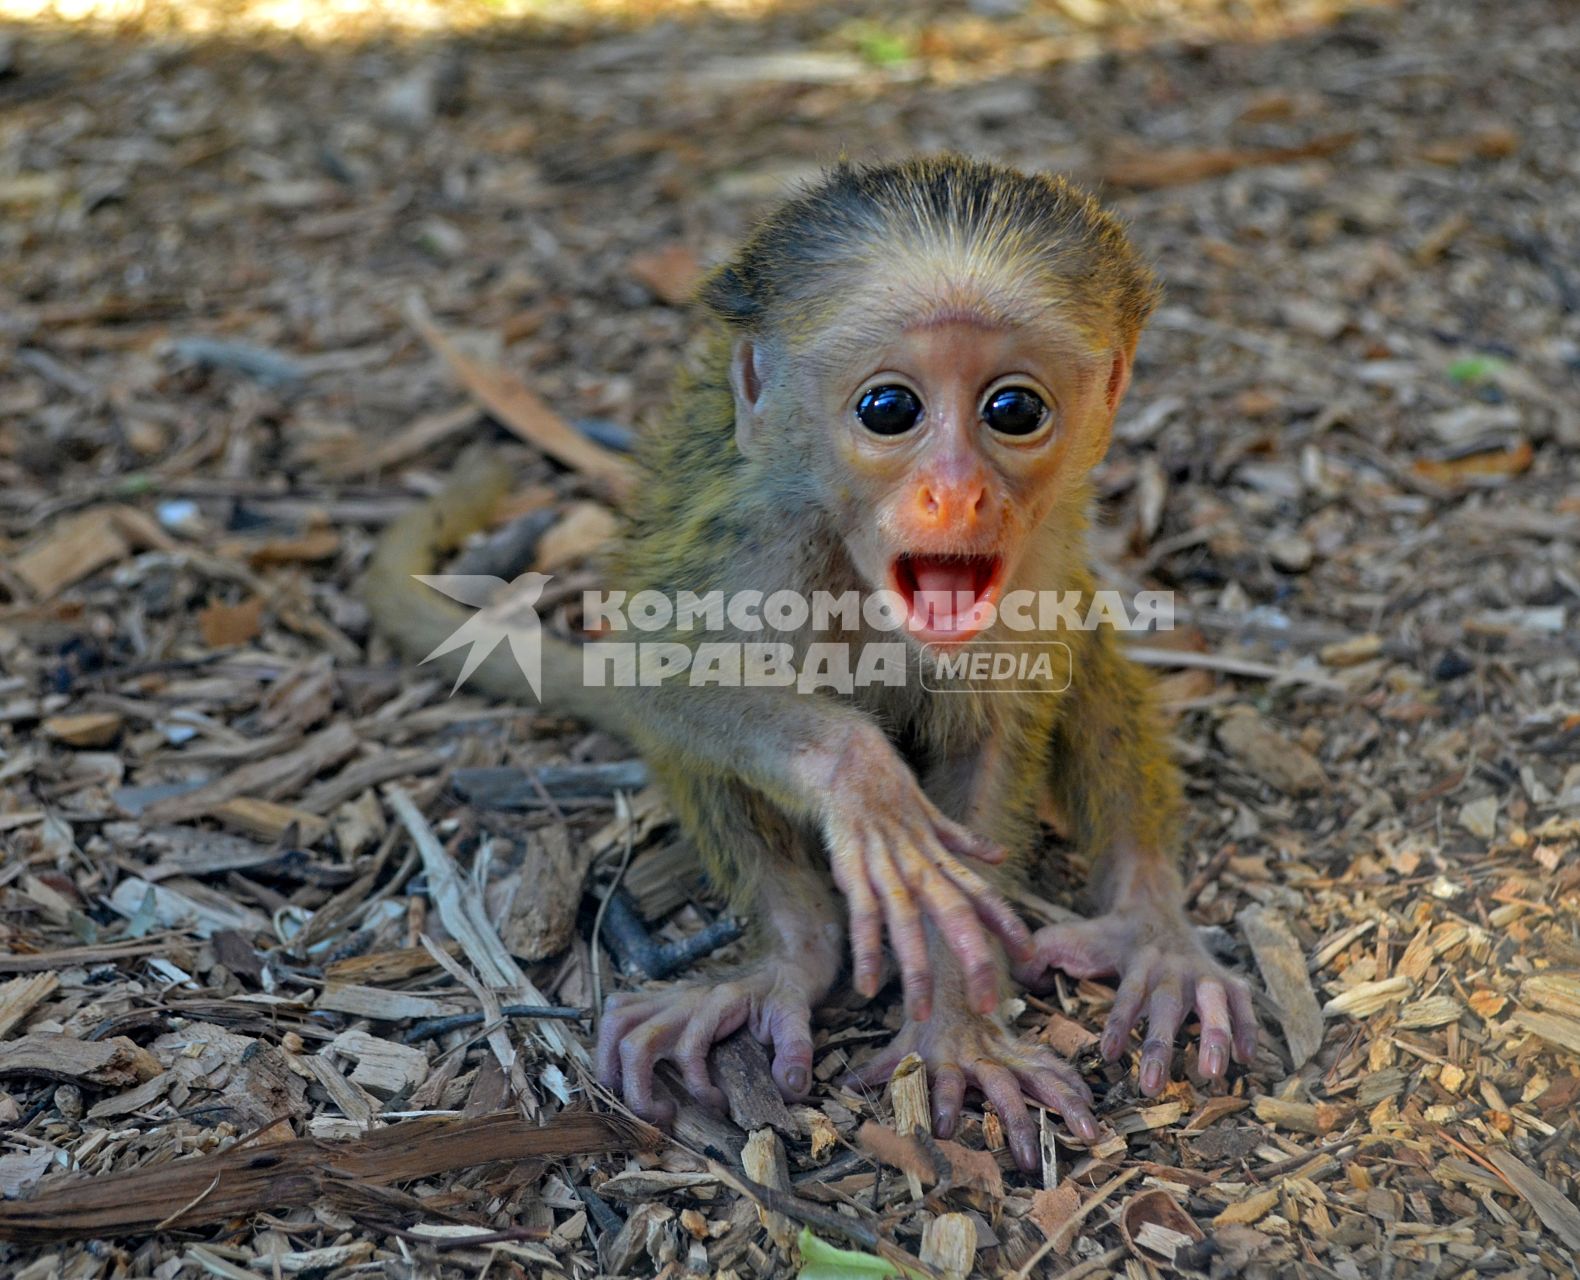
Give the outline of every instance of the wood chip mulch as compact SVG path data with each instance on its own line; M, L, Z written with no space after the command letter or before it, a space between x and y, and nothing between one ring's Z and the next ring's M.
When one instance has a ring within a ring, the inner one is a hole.
M144 5L136 21L2 23L20 0L1 1L0 5L0 1266L8 1277L787 1275L832 1245L949 1276L1574 1277L1580 1254L1580 482L1580 37L1564 0L1423 0L1399 6L983 0L967 5L565 4L538 20L470 4L455 31L248 24L248 4ZM576 588L610 529L623 448L655 419L697 332L683 298L773 195L844 148L867 155L946 146L1069 171L1116 203L1169 284L1100 480L1099 551L1116 583L1174 590L1178 626L1139 645L1172 707L1192 804L1184 843L1195 918L1256 983L1264 1030L1256 1063L1209 1090L1185 1048L1165 1096L1141 1099L1130 1062L1102 1068L1091 1050L1113 990L1079 981L1019 1007L1018 1024L1084 1064L1108 1131L1084 1149L1049 1121L1040 1176L1014 1173L990 1108L948 1143L906 1135L926 1102L914 1072L869 1096L835 1082L899 1023L896 991L826 1011L810 1105L781 1105L750 1042L724 1046L732 1119L683 1108L672 1141L619 1112L590 1082L591 1012L635 960L683 966L733 933L630 749L569 722L473 698L391 660L354 589L374 536L480 439L504 447L521 473L504 523L535 530L537 566ZM594 948L594 917L619 874L607 937Z

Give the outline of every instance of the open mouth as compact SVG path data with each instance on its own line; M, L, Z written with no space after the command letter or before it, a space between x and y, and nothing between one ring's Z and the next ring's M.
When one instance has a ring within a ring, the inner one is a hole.
M1002 575L1002 563L998 556L944 556L909 554L898 557L891 566L891 586L902 596L908 612L907 625L912 634L925 643L957 643L966 642L990 624Z

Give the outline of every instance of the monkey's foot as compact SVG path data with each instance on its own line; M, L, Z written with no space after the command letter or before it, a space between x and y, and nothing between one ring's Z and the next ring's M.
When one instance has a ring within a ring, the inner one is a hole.
M927 1022L907 1021L893 1042L850 1077L851 1081L877 1087L887 1082L896 1067L908 1054L917 1053L926 1065L931 1085L934 1132L939 1138L950 1138L957 1126L967 1088L974 1088L992 1102L1002 1122L1014 1160L1023 1171L1032 1172L1039 1163L1038 1126L1026 1104L1027 1097L1059 1113L1079 1138L1092 1142L1098 1135L1090 1090L1073 1067L1044 1046L1021 1041L997 1021L970 1012L952 1002L939 1002Z
M745 1025L756 1039L772 1049L772 1075L787 1102L805 1098L812 1080L811 993L784 960L778 963L717 984L684 986L656 993L615 995L607 1003L599 1030L596 1058L599 1080L608 1088L621 1094L633 1113L658 1124L672 1120L673 1104L654 1095L654 1072L659 1061L670 1060L679 1068L688 1091L700 1102L722 1112L726 1098L709 1076L708 1057L711 1047Z
M1199 1071L1210 1079L1223 1077L1231 1049L1236 1062L1249 1063L1254 1055L1258 1030L1249 987L1208 955L1184 915L1143 910L1114 912L1089 921L1047 926L1033 936L1034 959L1014 969L1015 978L1033 989L1047 985L1050 969L1059 969L1076 978L1119 977L1118 991L1100 1043L1106 1061L1120 1058L1136 1025L1144 1019L1146 1030L1139 1070L1140 1087L1145 1096L1155 1096L1166 1084L1177 1033L1192 1008L1200 1017Z

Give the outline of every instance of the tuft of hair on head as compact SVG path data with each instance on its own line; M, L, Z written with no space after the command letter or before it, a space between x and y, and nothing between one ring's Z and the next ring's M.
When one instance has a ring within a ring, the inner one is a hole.
M758 225L732 260L717 268L699 287L698 300L723 323L753 336L798 327L844 292L907 280L919 287L978 286L1013 310L1021 306L1062 308L1085 323L1097 318L1122 347L1131 348L1160 297L1158 282L1115 216L1061 176L1024 172L1000 163L947 154L860 165L841 160L819 181L784 202Z

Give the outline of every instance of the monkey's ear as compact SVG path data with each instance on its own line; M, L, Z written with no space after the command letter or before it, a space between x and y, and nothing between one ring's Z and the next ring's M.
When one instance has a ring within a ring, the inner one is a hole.
M1116 350L1113 356L1106 387L1106 402L1110 424L1129 385L1132 366L1133 348Z
M743 454L750 454L756 438L763 396L762 349L754 339L743 336L737 338L733 345L730 364L730 381L736 405L735 425L737 446Z
M1105 404L1106 412L1096 432L1095 447L1092 457L1092 465L1105 454L1109 444L1118 407L1122 400L1129 383L1132 365L1133 347L1117 349L1113 354L1105 388Z

